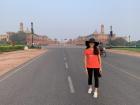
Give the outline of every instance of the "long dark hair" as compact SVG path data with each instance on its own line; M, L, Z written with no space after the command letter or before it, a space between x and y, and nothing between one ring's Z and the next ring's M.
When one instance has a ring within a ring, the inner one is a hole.
M100 54L98 53L100 53L98 48L96 44L94 44L93 50L94 48L93 53L93 54L98 55ZM85 42L86 48L86 49L90 48L89 42L87 41Z
M85 42L86 48L86 49L90 48L89 43L89 41L87 41Z
M99 50L97 46L95 45L94 44L94 49L93 53L96 55L99 55Z

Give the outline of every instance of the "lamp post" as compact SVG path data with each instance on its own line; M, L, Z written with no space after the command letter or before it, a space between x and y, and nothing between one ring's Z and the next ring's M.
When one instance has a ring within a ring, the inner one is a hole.
M111 48L111 40L113 36L112 26L110 26L110 30L109 41L109 45Z
M33 46L33 41L34 43L33 38L34 33L33 26L33 22L31 22L31 28L32 40L32 48Z
M129 34L128 38L129 36L129 48L130 46L130 38L131 36Z

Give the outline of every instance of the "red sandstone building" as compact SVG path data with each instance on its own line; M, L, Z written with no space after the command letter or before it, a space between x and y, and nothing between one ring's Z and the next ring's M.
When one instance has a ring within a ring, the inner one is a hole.
M31 33L28 28L25 30L24 31L24 26L22 22L20 24L19 32L15 33L16 32L7 32L6 34L2 35L0 35L0 41L11 42L17 42L17 40L23 41L23 43L28 45L31 46L32 44L32 36L33 36L33 44L36 45L44 45L53 44L57 42L49 38L45 35L43 36L34 34L32 35ZM12 38L13 37L15 38Z
M95 38L96 40L105 44L107 44L109 42L110 38L110 34L106 34L104 30L104 25L101 25L100 32L96 31L89 35L85 36L80 36L77 38L71 41L68 41L68 43L72 43L77 45L81 45L85 44L85 41L91 38ZM126 40L128 39L127 36L121 37L118 36L120 35L113 34L111 38L111 40L115 40L117 38L122 38Z

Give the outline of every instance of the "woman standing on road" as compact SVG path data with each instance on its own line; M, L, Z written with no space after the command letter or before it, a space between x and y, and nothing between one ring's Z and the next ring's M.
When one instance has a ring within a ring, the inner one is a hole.
M89 38L89 42L88 40L86 44L87 47L84 51L84 62L86 70L86 71L88 74L88 84L89 86L88 93L91 94L93 90L92 85L92 81L93 73L94 71L94 82L95 80L94 89L94 93L93 97L96 98L98 97L99 79L100 76L101 78L101 73L102 71L101 66L102 68L100 53L97 47L99 43L94 40L96 39L92 38L90 40Z

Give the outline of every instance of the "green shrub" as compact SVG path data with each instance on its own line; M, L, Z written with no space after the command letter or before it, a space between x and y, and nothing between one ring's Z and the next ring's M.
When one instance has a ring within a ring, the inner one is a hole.
M7 52L19 50L23 50L24 48L24 46L22 45L16 45L14 46L0 46L0 52Z

